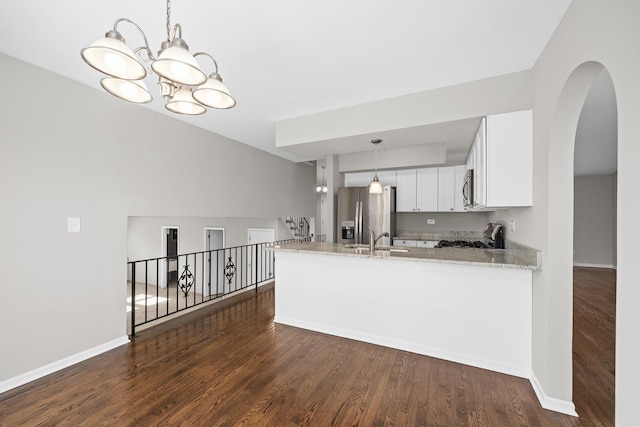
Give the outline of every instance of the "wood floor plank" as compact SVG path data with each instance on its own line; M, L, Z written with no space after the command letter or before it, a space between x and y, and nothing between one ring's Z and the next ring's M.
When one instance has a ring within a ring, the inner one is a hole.
M576 270L575 315L577 325L574 329L575 376L574 387L576 405L580 419L541 409L528 380L402 351L273 323L275 286L263 286L257 294L250 292L144 330L133 342L8 392L0 395L0 426L33 425L99 425L138 426L154 425L261 426L474 426L613 426L614 357L608 348L615 343L614 336L603 337L615 332L615 276L609 272Z

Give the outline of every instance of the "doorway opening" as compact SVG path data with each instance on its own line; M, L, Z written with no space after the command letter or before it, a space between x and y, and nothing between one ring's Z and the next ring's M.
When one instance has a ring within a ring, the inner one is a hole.
M574 149L573 270L573 344L572 348L573 384L573 398L578 414L606 425L613 425L615 412L615 348L616 316L617 208L617 106L614 86L610 74L603 67L589 88L581 110L577 125Z
M204 246L206 263L205 270L205 285L203 291L203 296L216 296L224 293L224 289L225 281L223 280L224 252L225 232L224 228L220 228L204 227Z
M179 226L161 226L161 256L167 258L161 263L160 286L163 288L177 283L179 275L178 271L179 237Z

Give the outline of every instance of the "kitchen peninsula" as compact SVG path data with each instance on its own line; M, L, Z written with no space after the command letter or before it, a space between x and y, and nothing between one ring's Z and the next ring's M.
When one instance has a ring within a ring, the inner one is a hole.
M277 285L275 300L275 322L325 333L400 349L527 378L531 372L532 306L532 273L540 269L539 252L525 247L515 247L504 250L455 248L382 248L370 254L368 249L345 244L301 242L272 247L276 251Z

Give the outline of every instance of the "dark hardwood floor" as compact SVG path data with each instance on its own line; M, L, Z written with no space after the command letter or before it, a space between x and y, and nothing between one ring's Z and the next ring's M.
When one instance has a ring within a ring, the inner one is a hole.
M616 271L611 269L583 268L576 268L574 270L574 319L573 342L573 366L574 378L573 382L574 402L578 413L588 426L614 426L615 396L615 327Z
M587 353L584 366L576 369L576 400L581 419L541 409L528 380L406 352L303 330L273 323L275 287L269 285L254 293L188 314L178 319L144 330L134 342L0 395L0 425L96 425L141 426L159 425L236 426L346 426L577 426L612 425L613 379L602 378L605 371L613 375L612 356L607 354L601 367L589 366L599 353L592 347L600 342L598 321L612 294L599 296L602 290L590 272L585 272L585 293L576 292L576 305L589 305L585 315L593 321L579 333L591 331L596 334L595 342L577 337L576 359Z

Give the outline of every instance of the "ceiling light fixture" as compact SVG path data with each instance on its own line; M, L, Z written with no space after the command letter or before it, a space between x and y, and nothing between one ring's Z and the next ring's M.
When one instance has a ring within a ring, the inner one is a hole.
M323 174L322 185L318 185L316 188L316 192L319 193L326 193L328 192L328 188L326 184L325 177L325 167L327 166L322 166Z
M159 76L158 83L161 94L167 102L165 106L168 110L179 114L196 115L206 113L206 107L221 109L233 108L237 103L223 83L215 59L209 54L201 52L190 55L186 42L182 39L181 26L177 23L173 28L173 37L171 36L170 13L170 0L166 1L166 21L167 39L163 41L157 59L152 54L145 34L137 24L127 18L120 18L115 21L113 30L108 31L104 37L81 51L82 58L93 68L109 76L101 80L102 87L114 96L135 103L147 103L153 100L143 80L147 75L148 64L151 70ZM130 23L142 34L144 45L133 50L126 45L124 37L118 32L117 27L122 22ZM196 60L200 56L211 58L215 70L208 76L201 70Z
M380 139L374 139L370 141L375 146L375 171L373 179L369 187L369 194L382 194L382 186L377 175L377 145L383 141Z

